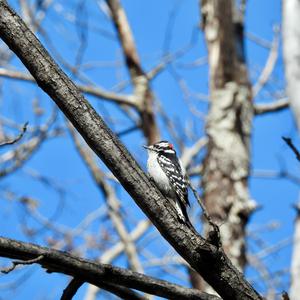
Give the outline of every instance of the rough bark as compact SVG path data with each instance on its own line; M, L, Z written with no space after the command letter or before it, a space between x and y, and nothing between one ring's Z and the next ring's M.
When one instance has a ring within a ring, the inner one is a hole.
M37 39L15 12L11 10L5 0L0 0L0 36L9 47L13 50L30 72L42 89L51 97L93 150L103 161L116 177L131 196L158 229L162 235L187 262L220 294L223 299L233 300L238 299L263 299L245 279L242 274L234 267L221 248L214 245L205 240L192 229L180 223L173 209L141 169L126 149L106 125L101 118L81 94L77 87L55 63Z
M251 100L251 89L248 78L244 55L243 34L243 20L235 10L235 1L215 0L201 0L202 24L207 43L210 69L210 108L207 119L206 130L208 137L207 153L204 164L203 177L204 202L210 215L216 223L220 225L221 236L224 250L237 268L242 271L246 265L245 246L245 228L250 214L254 207L254 203L249 197L247 182L249 174L249 148L253 111Z
M300 31L299 23L300 13L300 2L297 0L283 0L282 3L282 27L283 49L283 55L284 59L286 82L286 91L289 99L290 107L294 115L295 120L299 131L300 129L300 91L299 87L300 83Z
M294 237L293 250L291 268L291 281L290 292L289 294L290 300L295 300L299 299L300 291L300 203L297 204L296 210L297 214L295 222L295 230Z
M31 260L38 257L42 257L36 262L46 269L50 272L58 272L72 276L80 280L88 282L104 289L106 285L112 285L111 288L116 284L122 287L132 288L155 295L167 298L176 299L190 299L215 300L219 299L214 296L191 289L189 289L144 275L136 272L106 264L96 263L73 256L65 252L60 251L27 243L20 242L13 240L0 237L0 256L14 259Z

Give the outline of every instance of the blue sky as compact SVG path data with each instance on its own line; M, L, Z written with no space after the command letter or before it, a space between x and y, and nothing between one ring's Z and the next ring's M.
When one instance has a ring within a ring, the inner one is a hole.
M185 125L189 124L198 138L204 133L204 119L191 113L191 109L197 110L198 114L204 116L208 107L207 101L194 95L208 95L208 69L206 64L191 68L190 65L198 59L206 56L205 42L199 26L199 5L197 0L179 0L151 1L126 0L122 1L132 28L144 70L149 70L158 64L163 54L176 51L194 41L191 50L160 74L152 83L155 94L170 117L176 119L178 132L182 132ZM49 218L59 206L58 223L74 228L85 216L99 207L102 203L101 195L92 182L90 176L73 147L71 138L67 135L47 141L38 152L26 165L24 171L19 171L1 181L2 190L10 189L19 196L31 195L38 200L40 212ZM81 1L85 4L80 8L77 1L63 1L55 0L43 24L48 35L60 56L68 63L74 64L80 43L80 31L73 25L77 15L88 25L87 45L83 57L83 63L93 65L84 73L92 82L107 89L113 89L117 83L128 79L127 71L123 66L122 54L115 36L114 29L106 15L97 8L96 1ZM261 207L252 217L249 226L251 232L272 221L280 223L280 227L273 231L260 231L259 236L266 245L270 246L292 236L295 213L291 206L298 198L298 186L285 179L269 179L253 176L250 180L250 192L252 197ZM252 151L252 169L254 174L264 171L278 171L283 164L289 172L299 176L298 164L291 152L282 141L281 136L289 135L294 138L296 144L300 145L290 111L286 110L275 114L256 117L253 124ZM53 103L39 88L31 84L8 80L4 80L2 88L1 114L21 123L28 121L32 124L45 121L53 108ZM37 267L30 266L35 271L25 283L11 293L1 288L2 285L12 281L18 273L22 276L28 272L29 268L23 270L7 276L0 275L0 298L27 299L57 299L68 279L54 274L49 275ZM273 27L281 23L280 0L253 0L248 2L246 18L246 31L248 36L254 35L270 43L274 37ZM4 197L0 201L1 208L0 221L1 235L27 241L18 222L24 218L23 209L17 201L9 201ZM251 81L256 82L270 51L258 45L252 39L246 38L246 50ZM284 87L283 64L281 52L270 81L255 99L255 103L272 101L277 91L283 92ZM122 118L122 122L113 125L113 130L117 132L129 127L130 123L113 104L87 97L95 107L101 116L111 125L110 118L117 119ZM272 271L287 269L290 263L291 244L265 258L268 268ZM121 138L144 168L146 156L141 146L144 142L144 138L136 132ZM144 216L122 188L118 188L118 194L127 210L128 217L137 220ZM45 184L32 179L30 175L34 171L52 179L62 192L59 194ZM46 113L38 121L32 114L31 105L34 98L39 100ZM173 73L175 67L178 75L188 86L192 94L191 98L186 98ZM59 63L66 70L60 57L57 56L48 40L41 36L41 40ZM168 247L163 241L159 247L154 243L149 249L155 253L164 253ZM249 245L251 254L261 251L258 246L250 237ZM92 235L102 229L100 220L89 229ZM15 58L12 62L14 68L24 70L24 66ZM249 278L258 282L257 273L249 269ZM161 130L164 138L171 139L160 120ZM45 243L45 236L36 237L32 242ZM174 282L186 284L183 279L166 277ZM85 290L84 286L76 298L81 300ZM115 263L122 266L126 265L122 257ZM29 224L35 228L41 227L30 219ZM149 270L148 274L159 275L154 268ZM265 289L264 284L257 284L260 291ZM278 290L289 287L279 284ZM130 93L130 87L125 87L124 92ZM16 1L9 1L16 8ZM60 114L59 119L63 125L63 118ZM168 27L170 35L166 38ZM189 146L194 141L187 141Z

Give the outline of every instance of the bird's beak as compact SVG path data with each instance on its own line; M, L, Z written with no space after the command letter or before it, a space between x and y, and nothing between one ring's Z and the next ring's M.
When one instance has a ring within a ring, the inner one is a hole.
M148 150L152 150L152 146L149 146L143 145L144 148Z

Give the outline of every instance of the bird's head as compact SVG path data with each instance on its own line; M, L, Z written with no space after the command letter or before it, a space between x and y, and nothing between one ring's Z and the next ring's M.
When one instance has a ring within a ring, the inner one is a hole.
M149 151L158 153L162 153L162 152L166 154L176 154L176 152L174 148L173 144L172 144L167 141L161 141L152 145L146 146L142 146L145 148Z

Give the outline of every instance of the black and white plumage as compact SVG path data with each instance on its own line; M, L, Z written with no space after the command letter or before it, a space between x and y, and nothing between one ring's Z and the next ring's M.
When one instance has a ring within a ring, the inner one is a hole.
M144 146L148 151L148 155L147 168L150 175L153 179L161 192L169 199L171 200L176 210L180 220L184 222L190 223L187 213L186 208L189 203L188 196L187 181L185 175L185 171L180 162L178 158L174 149L173 145L167 141L161 141L157 143L149 146Z

